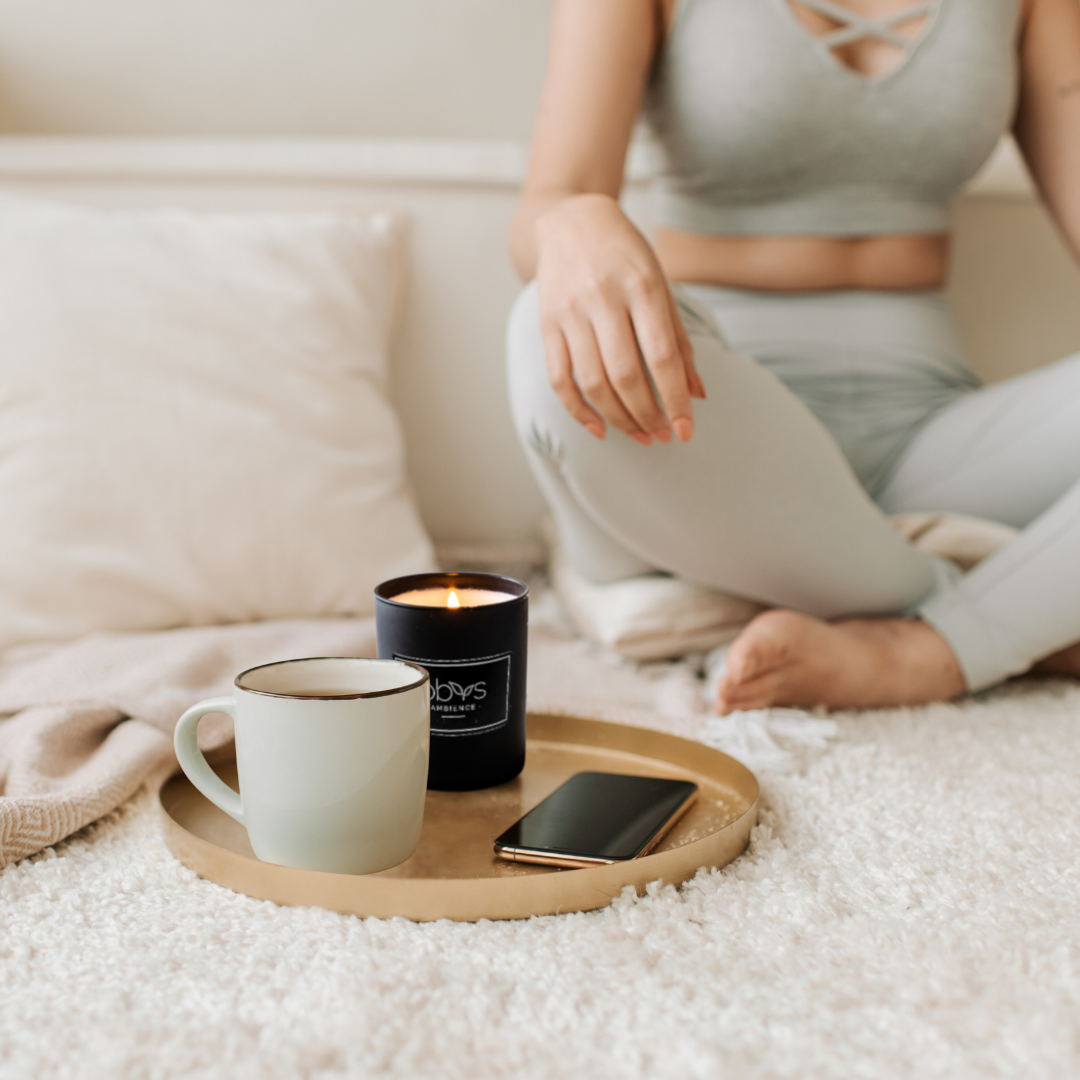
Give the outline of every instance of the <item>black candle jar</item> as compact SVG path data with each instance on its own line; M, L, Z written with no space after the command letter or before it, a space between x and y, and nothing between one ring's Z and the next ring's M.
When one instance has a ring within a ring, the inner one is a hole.
M421 665L430 673L431 741L428 787L437 790L473 790L502 784L521 773L525 759L526 671L528 611L528 587L511 578L479 573L429 573L398 578L382 583L375 590L378 658L396 658ZM446 590L465 591L475 589L504 594L508 599L476 606L421 606L394 598L418 590Z

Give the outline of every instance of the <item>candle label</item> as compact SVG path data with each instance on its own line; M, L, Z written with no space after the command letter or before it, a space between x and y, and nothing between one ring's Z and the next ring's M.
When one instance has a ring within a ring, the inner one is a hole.
M493 731L506 724L509 716L511 653L504 653L485 657L461 660L429 659L394 653L394 659L416 663L428 670L430 677L431 734L442 736L469 736Z

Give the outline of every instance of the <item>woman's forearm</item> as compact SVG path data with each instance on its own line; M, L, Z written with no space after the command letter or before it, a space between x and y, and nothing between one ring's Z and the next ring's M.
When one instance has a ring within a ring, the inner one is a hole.
M658 39L660 8L656 0L557 0L553 14L549 63L534 130L528 175L520 204L511 226L509 244L512 260L521 277L530 281L537 273L537 221L561 201L589 194L618 198L626 151Z
M1016 138L1049 209L1076 258L1080 262L1080 7L1075 0L1030 0L1030 9L1025 24L1021 47L1022 69L1021 97L1016 124Z

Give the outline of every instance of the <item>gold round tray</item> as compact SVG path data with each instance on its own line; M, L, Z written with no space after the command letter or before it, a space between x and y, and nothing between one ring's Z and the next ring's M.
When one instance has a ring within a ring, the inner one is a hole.
M240 893L286 905L318 906L357 916L404 917L415 921L505 919L588 910L606 906L629 884L640 892L653 880L680 885L702 867L721 868L744 850L757 817L758 785L752 773L738 761L703 744L656 731L577 717L529 714L526 768L518 778L497 788L468 792L428 792L421 839L413 856L399 866L371 875L346 875L295 869L262 862L253 855L245 829L201 795L180 772L161 788L160 800L166 845L176 857L202 877ZM650 855L626 862L580 869L565 869L509 862L493 856L493 839L572 775L584 769L689 779L699 785L699 799ZM226 782L237 788L235 760L214 766Z

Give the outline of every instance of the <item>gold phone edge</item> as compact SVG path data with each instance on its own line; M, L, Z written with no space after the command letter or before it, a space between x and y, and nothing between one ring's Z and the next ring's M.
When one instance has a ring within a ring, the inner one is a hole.
M650 854L678 822L697 802L699 791L696 785L694 789L666 821L646 846L631 859L623 860L555 855L549 852L519 848L503 847L496 844L494 848L496 856L508 861L569 868L586 868L632 861Z
M696 784L694 790L676 810L654 837L634 858L640 858L651 853L678 822L697 802L699 794L699 790Z

